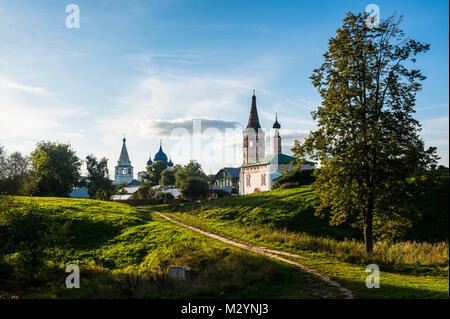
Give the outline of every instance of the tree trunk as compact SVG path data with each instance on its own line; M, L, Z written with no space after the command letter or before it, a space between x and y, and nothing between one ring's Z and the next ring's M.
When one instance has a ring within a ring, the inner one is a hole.
M373 251L373 222L373 207L371 210L370 207L364 218L364 232L365 250L367 254L371 254Z

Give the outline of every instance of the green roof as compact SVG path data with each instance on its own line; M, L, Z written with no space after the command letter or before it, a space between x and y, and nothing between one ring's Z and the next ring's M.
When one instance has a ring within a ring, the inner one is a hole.
M297 158L284 154L274 154L267 156L260 160L253 162L248 163L244 165L241 166L243 167L247 167L260 165L264 165L272 163L287 164L289 164L293 162L297 162ZM316 164L313 162L304 160L303 164Z

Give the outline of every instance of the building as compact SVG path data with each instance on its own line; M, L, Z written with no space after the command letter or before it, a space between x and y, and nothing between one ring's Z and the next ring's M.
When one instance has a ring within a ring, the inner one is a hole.
M240 168L224 167L214 176L212 185L212 189L218 189L226 191L229 193L238 193L239 185L239 180Z
M239 186L239 194L243 195L263 191L271 190L275 179L279 178L283 172L294 169L296 158L282 153L281 137L279 131L281 127L276 114L275 121L273 125L274 132L272 154L265 157L265 140L263 132L260 125L257 111L255 94L253 94L249 119L247 127L243 134L244 141L243 146L243 164L240 169ZM315 167L315 163L308 161L304 161L301 166L301 169L311 169Z
M131 164L127 150L126 143L126 139L124 136L123 141L123 143L119 159L117 163L118 163L115 167L115 176L114 180L115 184L124 183L122 182L131 183L133 180L133 167Z
M146 164L148 166L153 164L153 162L157 161L161 161L167 164L168 169L172 169L174 166L173 162L171 160L162 149L162 143L160 140L160 147L158 151L155 155L152 162L151 156L150 155L149 159ZM144 171L142 171L138 173L138 180L141 181L142 181L142 177L146 172Z

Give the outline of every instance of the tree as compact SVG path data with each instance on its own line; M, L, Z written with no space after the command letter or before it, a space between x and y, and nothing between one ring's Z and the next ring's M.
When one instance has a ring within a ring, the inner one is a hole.
M23 193L24 189L24 185L26 181L27 176L29 172L29 161L28 157L24 156L19 152L15 152L8 156L6 156L6 152L4 152L3 148L0 148L0 194L18 195Z
M192 198L193 201L203 198L207 196L209 192L209 186L207 181L206 178L198 177L188 177L185 182L183 182L180 189L181 193L184 197Z
M150 199L155 195L155 191L150 183L151 182L142 181L137 191L133 194L133 198L136 199Z
M71 187L77 183L79 176L79 170L81 166L81 162L74 152L71 148L70 144L65 144L56 142L42 141L37 144L35 149L31 154L31 179L33 183L33 195L40 196L67 196L71 189Z
M208 179L202 169L200 164L193 160L191 160L188 164L178 170L175 174L176 181L175 184L177 187L181 188L182 184L187 181L188 177L197 177L205 179Z
M0 253L19 253L20 269L29 274L31 280L37 273L40 267L43 266L46 257L55 255L55 248L67 247L67 243L66 236L68 227L68 223L62 224L57 222L47 214L34 207L29 207L27 212L15 211L10 204L8 209L0 210L0 245L1 249Z
M158 185L160 181L162 172L168 168L166 167L168 167L166 163L162 161L156 161L152 163L153 164L147 166L147 171L143 174L142 179L147 182L152 186Z
M104 157L99 160L93 155L91 154L86 157L86 165L88 173L90 180L88 194L93 198L103 200L107 200L116 192L116 188L111 180L109 179L108 160Z
M176 182L175 176L175 172L177 172L173 169L165 169L161 174L161 178L159 182L160 185L175 185L175 180Z
M407 191L407 178L422 173L432 161L437 159L434 147L424 151L424 141L419 137L420 125L413 117L416 93L421 89L420 81L425 79L419 69L410 67L416 62L416 55L428 50L429 46L405 37L399 28L402 18L391 17L381 22L379 28L367 28L366 23L367 15L349 13L343 21L343 26L337 30L337 35L329 40L328 50L324 55L324 63L310 76L321 97L323 103L311 114L318 123L318 129L310 134L303 144L296 140L293 150L298 159L307 154L321 163L322 168L315 173L317 179L313 184L322 202L317 208L317 213L323 215L326 208L330 208L331 222L335 224L354 219L356 224L363 229L366 253L371 253L373 249L373 234L379 234L383 229L383 225L395 223L405 227L408 223L408 213L412 212L411 199Z

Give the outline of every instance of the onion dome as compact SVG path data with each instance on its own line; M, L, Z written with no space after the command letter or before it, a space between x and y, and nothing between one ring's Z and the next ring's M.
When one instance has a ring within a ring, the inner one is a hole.
M280 129L281 127L281 126L277 120L277 113L276 115L276 119L274 125L273 123L273 128L276 129Z
M171 162L171 158L170 160L169 158L168 167L173 167L174 165L172 161Z
M162 161L166 163L168 162L167 159L168 159L167 155L163 152L161 142L160 143L160 147L159 151L155 154L154 161Z

